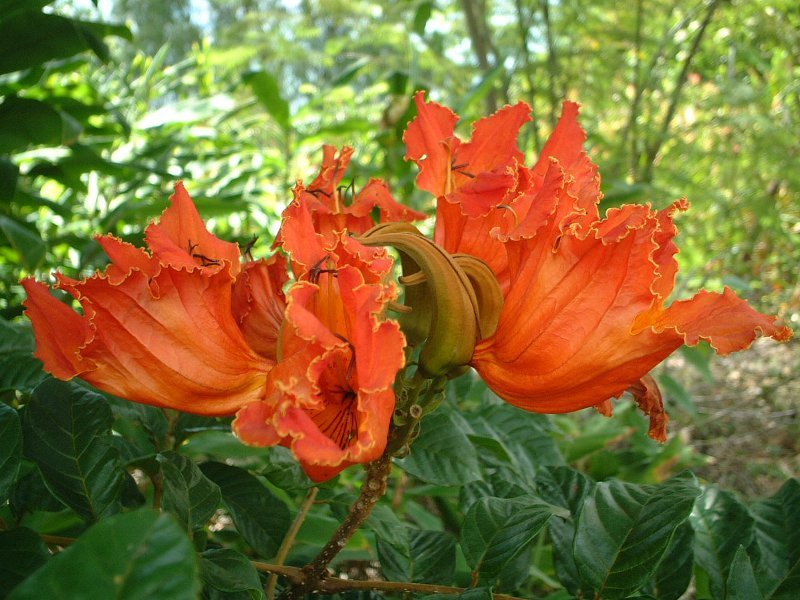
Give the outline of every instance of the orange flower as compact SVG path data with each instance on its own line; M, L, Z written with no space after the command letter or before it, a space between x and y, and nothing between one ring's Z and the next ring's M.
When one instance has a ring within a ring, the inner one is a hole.
M146 236L151 253L110 236L98 238L112 262L103 273L78 281L57 274L57 287L66 291L79 301L84 311L80 315L51 295L46 285L29 278L23 281L28 297L25 303L37 341L37 355L43 362L46 370L62 380L78 376L96 387L132 401L206 415L227 415L264 395L267 373L274 362L258 354L249 346L232 313L232 287L240 270L238 246L215 238L206 229L185 189L178 183L170 205L157 224L149 225Z
M664 440L666 419L658 390L648 372L684 343L692 345L703 339L722 354L748 347L759 333L780 340L789 339L792 331L756 311L727 288L723 293L700 292L694 298L666 305L677 275L674 213L689 208L683 200L660 212L647 206L629 205L610 210L604 219L598 218L599 182L595 167L581 149L585 136L577 121L577 104L565 103L562 117L536 166L503 188L507 191L475 198L452 193L468 184L452 173L453 150L435 152L433 148L459 149L451 136L455 115L435 104L424 104L416 97L421 116L408 128L409 156L421 164L420 186L438 194L437 230L447 251L471 253L490 265L504 289L504 301L495 333L477 344L471 363L495 393L516 406L536 412L562 413L597 405L608 413L608 400L630 390L651 419L651 436ZM491 140L469 157L472 178L498 177L493 157L517 158L509 127L501 128L517 104L477 123L473 140ZM505 173L510 173L509 160L499 159ZM477 164L491 167L487 176L476 168Z
M261 446L280 444L291 448L306 472L315 481L328 480L349 465L376 460L384 451L395 403L393 385L396 374L403 366L405 340L396 322L383 319L386 306L392 295L383 284L365 282L364 271L369 272L368 265L355 266L358 258L350 255L351 264L331 265L293 286L288 295L286 322L282 331L279 362L269 376L269 394L263 401L251 403L239 411L233 425L234 431L247 444ZM343 256L348 251L340 245L332 256Z
M426 218L426 215L396 202L384 181L372 178L358 193L355 189L355 181L344 187L341 183L354 150L346 146L339 151L334 147L326 144L323 148L323 163L319 173L306 189L299 181L294 190L294 200L285 210L283 214L284 219L296 218L301 206L305 206L312 222L314 230L330 241L332 235L336 232L348 231L353 234L363 233L374 225L373 210L377 209L382 221L412 221ZM275 245L283 244L283 233L279 233Z

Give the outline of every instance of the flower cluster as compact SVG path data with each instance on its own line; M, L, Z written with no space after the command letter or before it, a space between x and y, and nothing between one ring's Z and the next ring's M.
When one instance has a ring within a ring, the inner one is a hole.
M146 231L146 250L109 235L97 238L111 260L106 269L80 281L56 274L56 287L70 294L83 307L80 314L51 295L45 284L26 278L27 309L37 340L37 355L51 374L62 379L78 377L105 391L136 402L204 415L236 415L232 429L247 445L287 445L313 480L328 480L350 464L374 461L386 450L396 402L395 383L414 349L417 376L443 382L471 365L499 396L518 407L539 412L567 412L593 406L610 415L610 399L629 391L651 419L651 436L665 440L666 414L650 370L681 345L706 340L721 354L745 348L761 333L779 340L789 339L792 331L759 313L728 289L666 304L677 278L674 214L689 207L683 199L660 211L645 205L626 205L599 217L600 184L597 169L583 150L585 135L577 122L578 105L568 103L538 162L527 168L516 141L519 128L530 119L530 107L520 102L476 123L471 140L462 142L454 133L458 115L417 95L418 115L406 131L407 157L419 166L418 186L437 200L434 240L424 237L410 222L426 216L395 201L384 181L372 180L358 192L341 184L353 151L324 146L321 172L307 187L298 182L269 259L244 260L238 247L209 233L182 184L177 184L170 207ZM398 304L393 262L385 247L394 246L401 259L404 304Z

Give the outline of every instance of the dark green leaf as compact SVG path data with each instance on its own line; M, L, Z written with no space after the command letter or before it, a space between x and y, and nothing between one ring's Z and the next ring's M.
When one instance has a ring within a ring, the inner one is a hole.
M12 511L16 517L20 517L24 514L38 511L53 512L62 511L66 509L65 505L56 498L47 487L38 468L29 462L24 462L21 471L27 466L30 471L18 478L11 494L10 503Z
M12 96L6 98L0 106L0 154L9 154L16 151L24 150L33 145L60 145L63 140L63 123L61 113L48 104L38 100Z
M273 75L264 71L253 71L244 75L244 80L251 88L257 99L284 131L288 131L291 127L290 118L290 110L288 102L281 97L280 88L278 82Z
M19 255L22 265L29 271L34 271L44 258L46 251L46 246L39 233L34 226L4 215L0 215L0 230L10 246L16 250Z
M694 561L693 545L694 533L688 521L678 527L663 558L660 563L653 578L653 596L661 600L678 600L686 591L692 578Z
M287 506L270 492L257 478L240 468L216 462L209 462L200 466L203 474L219 486L223 500L238 531L260 556L267 558L275 555L290 525L290 515Z
M387 578L406 582L448 584L452 582L455 565L455 539L449 533L436 531L425 531L401 527L395 531L395 536L405 541L407 545L404 553L397 540L389 541L379 537L377 547L382 570Z
M8 592L46 562L50 556L50 552L37 533L25 527L19 527L6 531L0 531L0 580L3 584L3 589L0 589L0 597L5 597L4 592Z
M726 595L726 586L731 564L740 545L748 547L753 537L753 518L732 493L720 490L715 486L707 486L696 503L690 519L695 532L694 551L696 563L708 573L711 594L716 599L723 599Z
M577 523L574 545L575 561L582 579L604 598L624 598L644 585L655 571L675 531L689 516L695 499L700 491L693 476L678 476L659 486L639 486L618 481L598 483L586 501Z
M232 549L210 549L201 553L200 567L202 579L206 585L222 592L244 592L253 600L264 598L263 588L257 571L251 562L242 554Z
M426 417L421 424L421 434L413 445L413 450L408 457L396 462L406 471L425 482L441 485L462 485L480 478L480 469L474 446L469 441L458 416L454 412L443 407Z
M10 496L11 488L16 479L20 465L22 449L22 429L17 411L4 403L0 403L0 504L4 503Z
M516 498L512 499L492 498L484 498L474 503L465 516L461 533L461 546L468 564L481 580L488 583L497 578L505 566L530 545L553 514L567 515L566 511L532 498Z
M219 487L204 476L196 464L191 460L174 452L167 452L160 455L159 460L161 467L163 479L163 494L162 507L176 516L182 527L188 531L203 527L216 510L221 498Z
M6 157L0 157L0 203L8 203L13 198L17 185L19 170L18 166Z
M760 587L766 598L786 600L800 597L800 482L796 479L789 479L776 494L766 500L753 504L750 511L754 518L754 542L758 550L758 561L756 565L756 576Z
M171 516L148 510L142 510L108 518L94 525L71 546L55 556L12 592L10 598L14 600L39 600L46 598L53 600L71 600L75 598L106 600L110 598L144 599L196 600L200 590L197 559L191 543Z
M69 57L87 50L92 50L103 60L107 59L108 50L102 42L101 36L111 34L127 37L130 33L125 27L96 23L85 22L58 15L31 11L16 13L13 17L0 21L0 73L6 73L38 66L52 59Z
M574 595L590 596L591 588L585 585L580 576L573 553L573 545L575 533L575 524L583 507L586 496L593 490L594 482L580 472L567 467L546 467L539 470L536 477L536 489L540 497L545 501L570 510L570 517L563 519L551 519L549 529L553 544L553 550L556 573L561 583Z
M764 597L756 582L756 578L752 566L750 559L744 547L740 545L736 552L732 563L726 586L727 590L726 600L764 600Z
M110 429L112 417L109 407L101 396L75 384L49 379L40 384L34 391L26 408L23 426L25 456L37 464L45 481L56 497L74 510L88 522L121 510L120 493L125 473L121 466L118 453L111 441Z

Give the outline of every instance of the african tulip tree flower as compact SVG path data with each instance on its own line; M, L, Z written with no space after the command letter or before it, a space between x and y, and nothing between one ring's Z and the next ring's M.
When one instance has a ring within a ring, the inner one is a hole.
M28 297L25 304L37 341L37 353L47 371L59 378L67 380L77 376L100 389L132 401L204 415L230 415L249 402L264 397L267 373L275 361L260 355L249 346L231 309L233 283L240 270L238 247L213 236L206 229L185 189L178 183L170 205L157 224L151 224L145 233L150 252L107 235L98 239L112 261L105 271L79 281L58 275L56 287L69 292L84 307L82 316L51 295L46 285L29 278L23 281Z
M349 465L375 460L384 452L395 403L393 383L404 362L405 341L398 324L383 317L391 296L381 283L366 283L362 270L351 264L341 264L312 274L308 281L299 281L289 292L285 324L281 332L282 359L270 373L270 394L262 401L249 404L239 411L233 429L244 443L259 446L280 444L291 448L306 472L315 481L328 480Z
M683 200L661 211L636 204L613 209L601 220L596 206L601 198L597 169L582 150L585 136L577 121L578 105L566 101L561 118L535 167L523 167L515 136L531 110L525 103L505 108L475 124L472 140L466 144L453 135L457 116L447 108L415 97L419 114L406 131L407 157L419 165L418 185L437 196L436 240L449 252L464 252L480 258L493 270L503 291L503 304L495 332L477 343L470 363L498 396L519 407L536 412L563 413L594 406L609 412L608 400L630 390L646 413L651 415L651 436L664 440L666 420L656 385L647 373L684 343L692 345L703 339L722 354L747 348L759 333L780 340L789 339L792 331L756 311L727 288L721 293L702 291L693 298L666 305L677 275L674 214L689 207Z

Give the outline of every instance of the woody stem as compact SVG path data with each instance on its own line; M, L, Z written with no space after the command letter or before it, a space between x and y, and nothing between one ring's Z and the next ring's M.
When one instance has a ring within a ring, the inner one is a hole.
M314 591L327 574L327 567L347 543L356 531L367 518L378 501L386 493L388 477L391 469L391 456L388 452L367 466L367 476L358 498L351 508L350 512L331 538L312 562L302 568L302 579L295 583L280 596L280 600L299 600L309 593Z

